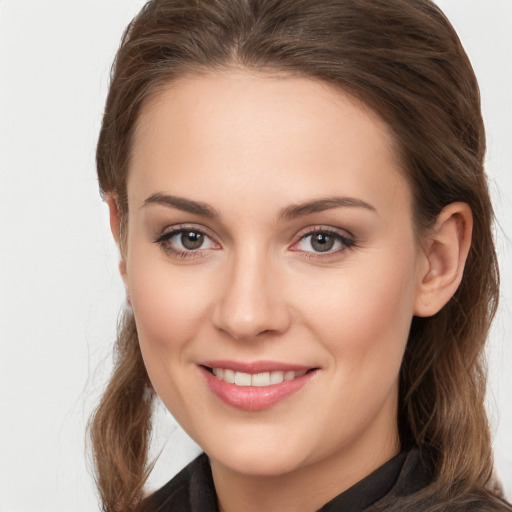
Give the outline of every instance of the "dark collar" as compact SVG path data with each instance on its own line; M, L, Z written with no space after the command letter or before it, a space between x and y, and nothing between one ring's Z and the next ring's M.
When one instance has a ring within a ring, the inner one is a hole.
M373 504L390 501L417 491L429 484L428 472L421 462L418 450L414 449L407 452L400 453L362 480L323 506L319 512L362 512ZM188 465L167 484L144 501L141 512L219 512L217 500L208 457L203 453Z
M361 512L376 504L381 504L392 502L399 498L416 492L428 485L430 478L427 470L420 458L418 450L413 450L401 452L362 480L336 497L321 508L318 512Z

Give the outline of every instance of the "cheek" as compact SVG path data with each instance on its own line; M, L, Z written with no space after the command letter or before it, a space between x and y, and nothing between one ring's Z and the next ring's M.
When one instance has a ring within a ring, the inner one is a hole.
M128 267L128 286L130 290L140 343L149 371L155 366L165 368L183 354L182 350L193 337L201 325L200 319L207 315L208 290L199 283L204 282L199 275L190 268L172 269L165 260L144 258L134 254Z
M377 266L375 259L373 267L364 265L364 270L353 267L340 274L326 286L327 293L310 293L308 299L307 329L326 351L330 378L329 390L338 390L330 396L330 406L325 408L325 417L321 419L322 411L319 407L317 420L323 434L338 440L340 435L348 442L377 418L386 418L390 421L394 421L398 387L397 382L412 318L412 305L414 293L414 262L412 258L402 262L408 265L399 265L393 257L386 261L383 257Z
M342 373L358 379L366 376L377 381L380 375L387 374L394 379L399 368L407 340L413 313L415 289L415 257L412 249L401 254L381 254L380 258L363 259L356 265L348 266L322 287L304 286L308 291L307 295L308 313L303 315L318 340L323 340L337 366L344 366L346 371Z
M396 344L400 347L407 338L412 317L413 295L412 283L409 278L404 279L404 274L395 270L393 273L381 274L368 274L365 280L361 279L359 288L352 293L353 301L346 305L349 311L350 324L354 331L355 337L361 345L370 347L380 344L384 346Z
M184 429L189 425L189 418L186 412L190 395L197 395L200 391L194 388L199 384L190 380L190 352L194 346L194 341L203 324L202 319L205 313L207 298L204 288L189 285L196 280L188 276L186 280L179 272L171 272L168 265L154 262L150 264L133 265L129 283L141 352L150 380L156 392Z

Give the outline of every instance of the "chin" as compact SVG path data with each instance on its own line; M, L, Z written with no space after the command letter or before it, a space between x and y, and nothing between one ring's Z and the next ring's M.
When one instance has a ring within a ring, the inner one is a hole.
M250 476L273 477L289 473L297 469L304 460L297 455L304 452L297 447L277 447L274 443L262 445L262 443L252 443L245 446L236 443L220 451L218 446L211 452L205 450L211 460L213 460L237 473Z

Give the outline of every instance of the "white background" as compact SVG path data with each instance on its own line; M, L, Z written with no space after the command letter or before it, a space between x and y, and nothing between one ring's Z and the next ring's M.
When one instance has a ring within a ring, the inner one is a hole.
M100 200L95 176L94 149L107 88L109 69L124 26L145 2L141 0L0 0L0 449L0 512L77 512L98 510L92 479L88 471L84 435L87 418L108 375L116 318L125 296L117 272L117 252L109 233L106 207ZM473 62L481 84L489 145L487 167L500 225L497 230L503 282L501 306L489 348L490 362L489 410L494 429L497 466L510 500L512 494L512 345L510 341L512 289L512 0L439 0L440 5L454 23ZM158 429L159 449L167 439L166 448L151 482L154 487L166 480L198 450L162 411Z

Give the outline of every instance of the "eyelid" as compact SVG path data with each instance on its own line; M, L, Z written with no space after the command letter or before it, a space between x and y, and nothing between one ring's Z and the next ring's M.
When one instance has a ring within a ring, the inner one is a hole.
M318 232L323 232L330 233L354 240L355 237L349 230L343 229L327 225L313 225L302 229L294 236L297 240L311 234Z
M356 238L349 231L329 226L317 225L315 226L311 226L303 229L295 236L295 240L290 249L295 252L303 252L307 257L322 258L326 258L340 253L346 250L356 246ZM317 251L304 251L296 248L300 242L306 238L315 234L316 233L325 233L333 236L345 246L343 248L335 251L315 252Z
M216 239L216 235L210 230L204 226L196 224L190 223L182 223L179 224L168 226L161 231L157 236L155 243L159 240L168 238L171 235L176 234L180 232L188 230L200 233L215 241L215 243L220 243Z
M153 242L161 247L164 251L172 256L179 257L184 259L191 258L197 258L205 255L205 252L212 250L218 250L221 246L215 235L211 234L211 231L203 226L185 223L166 227L156 238ZM183 250L179 248L172 247L170 241L174 236L187 231L191 231L202 234L211 241L211 243L218 247L199 248L194 250Z
M204 226L190 223L184 223L166 227L154 240L164 251L174 256L185 258L195 258L205 256L205 253L212 250L217 250L222 248L221 244L217 241L217 236ZM304 257L313 258L326 258L334 256L356 246L356 239L349 231L331 226L317 225L301 229L295 236L294 241L288 249L294 252L303 253ZM328 250L324 252L316 251L308 251L297 248L301 241L316 233L325 233L334 237L343 247L334 251ZM175 236L188 230L202 234L212 242L215 247L202 248L185 250L172 246L169 241Z

